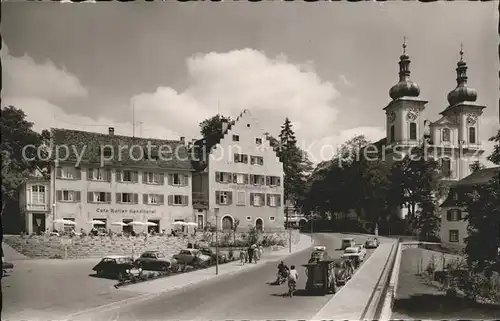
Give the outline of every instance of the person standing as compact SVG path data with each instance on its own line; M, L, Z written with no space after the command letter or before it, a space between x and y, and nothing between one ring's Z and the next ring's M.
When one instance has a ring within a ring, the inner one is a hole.
M250 263L252 263L252 259L254 258L254 250L252 246L250 246L247 251L248 251L249 264Z

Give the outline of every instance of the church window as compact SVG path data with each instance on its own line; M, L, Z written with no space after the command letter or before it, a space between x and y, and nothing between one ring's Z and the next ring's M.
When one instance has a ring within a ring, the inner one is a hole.
M476 134L475 127L470 127L469 130L469 143L471 144L475 144L476 142Z
M390 128L390 141L391 143L395 141L395 128L393 124Z
M441 170L444 177L449 177L451 174L451 160L446 158L442 158L444 159L441 159Z
M442 131L442 141L445 142L450 142L450 129L448 128L444 128Z
M410 127L410 140L416 140L417 138L417 124L415 122L411 122L409 125Z

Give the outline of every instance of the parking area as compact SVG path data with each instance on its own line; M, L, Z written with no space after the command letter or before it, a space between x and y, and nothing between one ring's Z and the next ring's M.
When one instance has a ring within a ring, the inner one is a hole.
M4 320L21 320L48 319L65 313L77 311L135 296L134 292L120 292L113 288L117 281L88 276L93 273L92 268L100 259L82 259L80 260L25 260L13 261L15 269L2 279L3 305L2 316Z

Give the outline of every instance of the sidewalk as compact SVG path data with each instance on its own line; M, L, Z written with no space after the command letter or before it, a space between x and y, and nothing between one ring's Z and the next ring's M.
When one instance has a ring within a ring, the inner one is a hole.
M396 243L395 239L394 242L382 243L378 248L364 264L360 268L354 275L352 279L334 295L332 299L310 320L340 319L345 320L361 320L368 305L374 304L372 297L373 290L376 288L378 281L390 256L391 250Z
M290 255L288 246L287 247L278 251L266 252L265 251L261 259L257 264L251 263L241 264L239 260L237 261L225 264L219 265L219 275L214 274L216 269L214 266L209 268L172 276L156 280L148 281L136 284L131 284L119 289L119 291L131 291L141 293L162 293L170 291L190 285L215 278L220 276L233 274L260 266L265 263L278 260L281 257ZM292 245L292 254L305 250L312 246L312 241L309 235L300 234L300 241L296 244Z
M20 260L24 260L29 259L29 258L13 249L13 248L5 243L2 242L2 248L4 256L5 261L7 262L11 262Z

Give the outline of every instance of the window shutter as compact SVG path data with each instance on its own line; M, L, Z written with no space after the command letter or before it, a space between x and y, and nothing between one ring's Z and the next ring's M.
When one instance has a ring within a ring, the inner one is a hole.
M74 175L75 179L80 180L81 178L81 170L80 168L76 168L75 166L74 170L74 174L76 175Z
M254 176L256 175L250 174L250 182L251 184L255 184L255 181Z
M270 197L271 199L271 194L266 194L266 200L267 206L271 206Z
M447 213L447 221L451 221L451 211L453 210L448 210Z
M133 197L134 204L138 204L138 195L139 194L135 193L134 192Z
M462 211L461 210L457 210L457 219L458 221L462 220Z
M275 195L276 199L276 206L280 207L281 205L281 195Z
M254 199L255 193L250 193L250 205L253 206L254 206Z
M265 185L265 176L260 176L259 182L260 180L260 185Z
M116 170L115 175L115 179L117 182L121 182L122 180L122 172L120 170Z
M116 203L122 203L122 200L121 193L116 193Z
M87 194L88 198L87 196L87 202L89 203L93 202L93 192L88 192Z
M238 154L235 153L234 156L234 163L238 163L239 159L238 158Z
M183 175L184 179L183 184L184 186L188 186L189 184L189 176L185 174Z
M281 186L281 178L279 177L277 177L277 186Z
M168 185L173 185L173 174L168 174Z
M168 195L168 205L173 205L173 197L174 199L173 195Z
M164 196L165 195L161 194L159 195L158 196L158 200L159 204L162 204L163 206L164 202Z
M251 156L250 160L250 164L253 165L255 164L255 157L253 156Z
M244 174L243 177L244 175L244 184L248 184L249 182L249 178L248 174Z
M135 183L139 182L138 181L138 172L136 171L134 172L132 172L132 181Z
M57 201L61 201L62 199L62 191L60 190L59 189L56 193L56 195Z
M215 172L215 180L216 182L220 182L220 176L219 172Z
M106 192L105 197L105 199L107 203L111 203L111 194L110 192Z
M189 202L189 196L185 195L184 197L183 195L183 204L184 206L188 206Z
M248 155L243 155L243 163L248 164Z
M165 181L164 173L160 173L159 176L159 181L161 185L164 185Z
M109 169L105 169L107 170L104 170L105 181L110 182L111 182L111 170Z
M75 196L75 200L76 202L80 202L81 200L81 193L80 191L76 191L74 192Z
M232 179L233 183L237 183L238 182L237 178L237 174L235 173L232 174Z
M93 171L95 170L91 168L87 168L87 180L92 180L93 176Z
M144 172L143 170L142 175L142 182L143 184L147 183L147 174L148 176L147 172Z
M227 205L231 205L232 203L232 197L233 193L231 192L227 192Z
M57 178L61 178L62 176L62 171L61 167L57 167L56 170L56 176Z
M148 194L143 194L143 204L148 204Z
M266 181L266 185L271 185L271 183L270 176L267 176L265 177Z
M216 204L220 204L220 193L221 192L217 191L215 193L216 200Z

